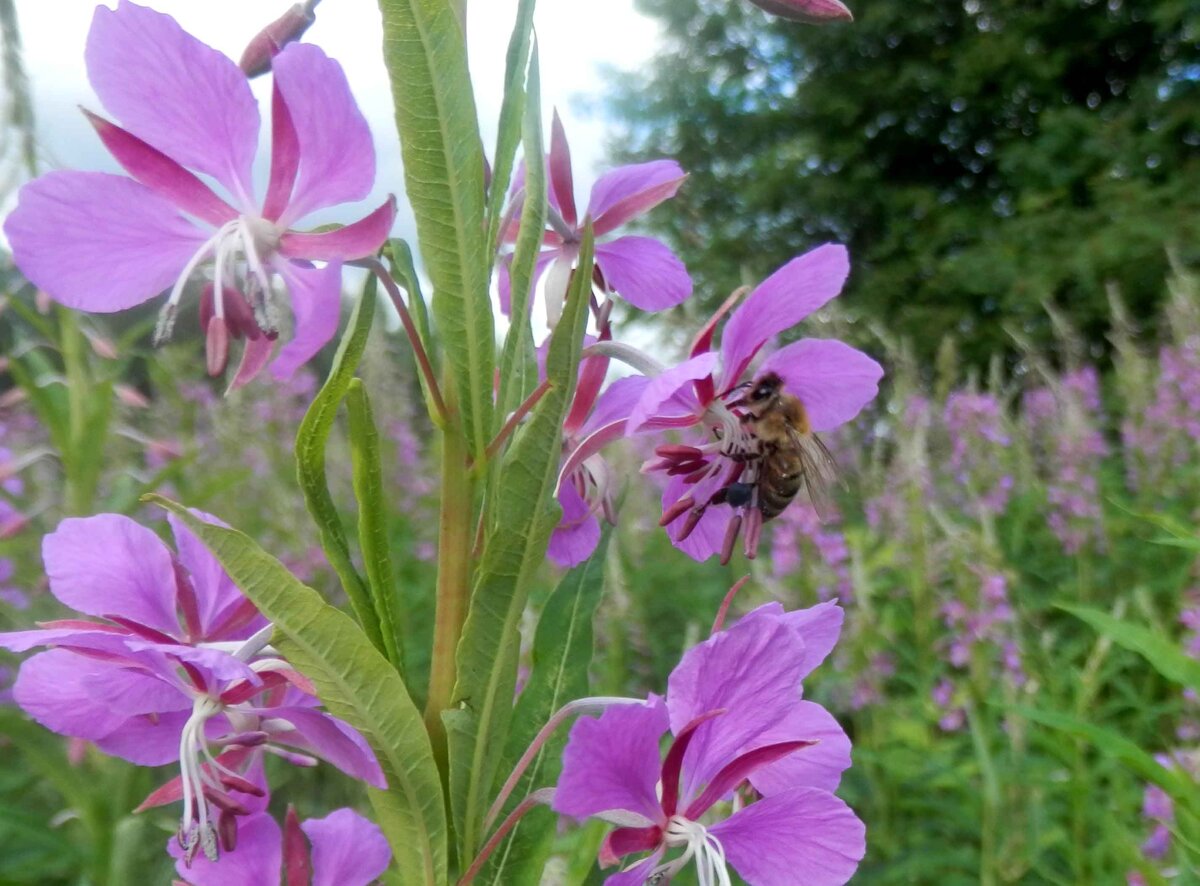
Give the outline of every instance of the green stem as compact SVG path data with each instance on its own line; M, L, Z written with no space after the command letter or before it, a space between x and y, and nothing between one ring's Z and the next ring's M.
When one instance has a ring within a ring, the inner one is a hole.
M68 514L81 515L90 513L94 489L88 478L97 472L88 470L87 458L99 458L94 441L84 440L87 423L87 400L89 387L83 350L83 338L75 318L69 311L62 309L58 310L60 350L63 358L68 398L68 450L60 453L65 477L66 492L64 504Z
M981 820L980 886L993 886L996 882L997 853L996 840L999 827L1000 801L999 783L988 743L987 725L981 722L978 709L973 699L969 699L965 707L974 750L983 780Z
M425 715L426 726L433 740L435 755L444 754L444 729L440 713L451 706L456 676L456 652L466 615L470 590L471 546L473 535L473 502L472 477L467 467L469 455L466 440L456 422L452 423L443 434L436 604L429 691ZM454 388L447 384L447 392Z

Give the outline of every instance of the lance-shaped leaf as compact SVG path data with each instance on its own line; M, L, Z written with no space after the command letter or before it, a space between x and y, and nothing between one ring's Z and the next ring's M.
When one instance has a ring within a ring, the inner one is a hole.
M542 610L535 635L530 676L517 702L494 794L500 786L542 726L567 702L588 695L588 674L594 650L593 619L601 597L609 532L605 532L592 557L566 574ZM500 885L512 883L538 882L550 852L557 818L547 808L538 808L523 817L493 856L479 881ZM568 729L564 726L539 750L496 820L501 821L521 799L541 787L554 786L561 768L561 755Z
M561 512L553 495L561 458L562 428L573 394L588 311L592 275L593 241L590 225L586 229L563 314L552 335L547 358L548 391L531 413L530 420L519 432L504 461L504 480L491 507L492 515L457 656L456 708L442 715L448 731L451 805L462 858L473 858L479 847L481 819L486 811L511 718L519 641L519 622L526 603L531 575L543 564L549 538Z
M369 336L376 299L375 277L369 277L362 296L357 304L336 353L328 378L306 413L300 425L295 443L298 479L309 512L318 528L322 547L367 635L379 650L385 649L382 633L367 586L353 564L345 531L328 487L326 473L326 447L336 414L359 364Z
M383 23L385 60L390 77L405 174L406 191L417 221L420 254L433 285L432 307L439 338L457 389L463 427L473 457L481 464L490 438L495 347L492 313L488 289L488 257L484 213L484 163L462 29L450 4L443 0L380 0Z
M357 377L350 382L347 394L353 484L358 510L358 537L374 611L379 621L385 653L395 666L403 672L402 623L399 611L399 596L389 550L389 539L386 509L384 505L382 470L379 447L379 438L366 388Z
M399 674L347 615L325 602L318 593L300 582L278 561L239 531L204 522L183 506L155 495L144 497L177 515L203 542L242 591L276 627L272 642L298 670L310 678L327 710L361 731L376 755L388 784L387 790L368 789L376 817L391 846L403 883L443 886L447 881L447 854L444 797L427 732Z
M1096 609L1077 605L1059 604L1060 608L1081 619L1101 634L1121 646L1142 656L1164 677L1186 688L1200 691L1200 662L1189 657L1175 645L1159 634L1143 626L1127 622Z

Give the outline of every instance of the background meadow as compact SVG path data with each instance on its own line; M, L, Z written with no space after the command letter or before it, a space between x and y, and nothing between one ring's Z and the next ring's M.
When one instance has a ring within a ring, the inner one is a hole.
M1200 190L1200 14L1184 3L1024 3L860 2L854 29L808 31L794 44L758 13L710 0L646 0L665 31L660 60L607 86L614 157L676 156L693 173L676 206L657 209L650 226L675 238L709 304L803 248L835 237L849 243L855 269L845 298L817 324L875 355L888 370L883 392L870 411L828 440L845 479L834 518L823 523L801 500L767 526L765 551L725 567L682 559L658 527L659 491L637 471L650 453L627 441L610 449L624 479L596 623L591 683L596 694L640 694L661 685L682 650L704 637L732 581L751 574L735 610L774 598L793 608L836 597L848 611L841 644L808 688L851 733L855 760L840 793L868 825L868 853L854 883L1200 883L1200 414L1200 321L1196 197ZM4 261L0 284L0 631L60 616L41 573L40 539L66 515L113 511L161 522L137 497L154 490L236 524L330 598L340 593L293 482L295 429L328 366L328 354L283 386L261 380L230 396L201 375L199 335L151 351L152 312L93 318L48 305ZM0 884L167 882L172 811L128 812L160 779L34 727L6 697L17 659L0 657ZM436 460L408 347L376 325L362 368L383 436L389 527L398 587L415 636L429 637L436 533ZM2 2L8 118L3 139L13 183L39 168L12 2ZM326 767L304 772L279 766L271 780L306 812L361 800L355 786ZM603 831L590 826L560 839L543 882L601 882L593 857ZM348 445L339 424L330 443L330 486L353 523ZM644 323L637 336L669 350L690 325L669 315ZM425 686L429 644L406 647L413 687ZM630 84L673 80L654 103L632 107ZM746 106L732 72L766 83L761 106ZM690 139L702 141L717 161L690 166ZM535 591L524 639L531 645L541 600ZM1004 114L1015 92L1023 96L1016 125ZM924 67L922 34L942 52ZM1095 46L1112 47L1111 65L1095 61ZM542 589L558 577L547 564Z

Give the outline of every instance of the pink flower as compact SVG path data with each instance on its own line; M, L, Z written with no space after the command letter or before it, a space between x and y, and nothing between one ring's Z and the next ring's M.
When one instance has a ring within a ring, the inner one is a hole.
M826 710L800 698L800 682L833 648L841 623L841 610L830 603L790 614L771 603L688 651L669 678L666 699L652 695L646 704L611 707L599 718L581 718L571 730L553 803L556 812L578 818L594 817L619 825L603 840L600 863L610 865L632 854L651 853L606 879L607 886L631 886L675 876L688 862L696 863L699 883L730 883L729 866L752 886L781 886L798 882L819 886L838 886L851 878L865 850L864 827L851 810L832 793L850 762L850 741ZM761 798L743 805L739 788L748 783ZM673 736L665 757L660 753L660 741L667 731ZM663 861L671 850L682 850L677 857Z
M93 172L55 171L24 186L5 227L18 267L32 282L62 304L85 311L111 312L133 307L171 288L155 338L168 337L184 288L202 263L212 261L213 272L200 304L211 374L219 374L226 364L230 337L247 339L234 386L246 383L269 361L277 332L273 276L279 276L291 300L296 334L273 361L272 374L283 379L311 357L334 335L339 318L342 262L373 254L387 237L396 210L392 197L361 221L326 233L302 233L293 227L315 210L366 198L375 177L375 158L370 132L351 95L341 67L313 45L290 44L274 60L271 169L265 197L257 200L250 175L260 130L259 112L246 78L233 61L184 32L172 18L124 0L115 9L96 8L84 55L93 89L122 126L88 113L103 143L131 177ZM213 191L199 176L214 178L224 193Z
M750 0L750 2L771 14L782 18L812 24L821 24L839 21L852 21L853 17L849 9L838 0Z
M593 185L587 207L581 218L576 205L569 147L558 114L553 118L551 146L547 159L549 178L548 196L550 229L545 233L544 247L536 262L534 283L549 269L545 291L548 315L553 326L561 312L571 272L576 261L585 220L591 219L597 240L675 195L686 175L675 161L662 160L620 167L603 174ZM666 246L651 237L627 235L595 244L596 275L603 291L618 293L634 306L646 311L659 311L686 301L692 291L692 282L682 261ZM523 199L524 171L520 171L513 184L514 201L507 214L512 221L504 228L503 239L511 244L517 239L519 207ZM502 264L498 282L501 305L506 314L510 312L510 282L506 268Z
M746 471L746 454L756 451L756 445L737 408L743 393L741 380L760 350L775 336L790 329L838 295L850 269L844 246L823 245L787 263L755 288L725 323L718 352L711 347L716 328L732 305L732 298L711 318L695 340L689 359L655 374L628 420L627 433L656 433L676 429L696 429L704 432L683 444L659 447L659 460L648 464L644 471L666 477L663 520L676 546L699 561L731 547L728 530L740 526L743 515L761 528L761 514L757 508L724 504L718 495ZM779 349L764 361L754 377L779 376L785 391L801 400L813 432L829 431L854 418L876 395L883 370L872 358L838 340L802 339ZM757 547L757 533L746 529L746 554L753 556Z

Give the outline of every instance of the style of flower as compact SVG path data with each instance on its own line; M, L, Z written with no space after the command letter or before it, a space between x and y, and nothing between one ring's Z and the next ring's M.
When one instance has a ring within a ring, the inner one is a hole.
M618 825L602 842L600 864L609 866L632 854L650 853L606 879L606 886L622 886L665 881L694 861L701 885L730 884L730 866L751 886L782 886L799 882L819 886L844 884L853 874L865 850L865 827L833 792L850 762L850 741L823 707L801 699L800 681L826 657L836 642L843 612L829 603L787 614L777 603L758 608L731 627L688 651L669 678L666 698L651 696L644 705L611 706L598 718L582 717L571 729L552 806L559 813L577 818L595 817ZM668 731L673 738L665 757L660 753L660 741ZM664 860L671 850L682 850L676 857Z
M275 58L270 179L261 203L250 179L260 128L259 112L246 77L232 60L183 31L173 18L124 0L114 9L96 8L84 55L90 80L100 100L122 125L85 111L103 143L130 177L95 172L53 171L24 186L4 227L18 267L34 284L68 308L108 313L133 307L170 288L155 339L168 338L184 290L202 263L212 260L212 279L204 288L200 307L210 374L220 374L227 363L230 338L247 340L233 386L244 384L269 362L279 328L273 277L280 277L292 303L296 332L272 363L272 374L284 379L309 359L334 335L339 319L342 263L373 254L386 239L396 212L393 198L356 223L326 233L300 233L294 226L316 210L366 198L375 178L375 157L370 132L351 95L342 68L314 45L290 44ZM221 196L198 176L211 176L226 192Z
M545 293L547 316L552 327L560 316L571 273L577 259L585 222L591 220L594 237L601 238L673 196L687 176L675 161L662 160L619 167L602 175L593 185L587 208L581 217L577 209L569 148L562 123L556 112L553 118L550 149L547 158L548 179L548 230L544 233L543 249L536 261L533 285L547 272ZM615 292L643 311L658 311L677 305L691 296L692 282L683 263L668 247L652 237L627 235L595 244L595 277L602 292ZM514 177L513 196L502 235L503 242L515 243L519 227L519 211L524 199L524 168ZM510 281L505 265L501 265L498 284L501 307L507 315L511 309Z
M198 539L179 520L169 516L176 543L175 554L153 533L123 515L65 519L42 543L50 592L65 606L103 621L68 619L46 623L38 630L0 634L0 647L19 653L41 645L53 647L23 662L12 693L17 704L51 732L91 741L102 751L140 765L156 766L178 761L181 776L149 799L182 799L183 809L179 838L185 850L216 858L218 833L208 806L239 815L229 791L246 787L242 770L266 750L300 765L314 765L313 753L353 776L382 788L384 777L364 739L352 728L318 709L311 684L268 646L270 627ZM209 747L224 750L219 761Z
M713 498L742 475L757 445L736 404L743 394L742 378L761 349L775 336L790 329L838 295L850 269L845 247L828 243L792 260L755 288L724 324L719 352L711 347L716 328L737 299L732 296L705 325L694 341L689 359L665 370L652 359L630 355L630 362L653 377L629 418L626 432L632 434L698 428L704 436L686 438L683 445L664 445L657 450L659 459L646 464L643 471L665 478L663 522L676 546L700 561L720 551L727 560L738 529L746 519L745 554L755 556L762 520L758 507L732 506ZM755 375L758 379L772 373L782 379L785 392L801 400L813 432L826 432L854 418L876 396L883 369L869 356L838 340L802 339L778 349L765 360Z
M283 830L267 811L266 783L259 764L249 773L251 785L260 789L260 793L242 795L248 810L237 831L236 848L214 861L201 857L190 859L174 839L168 843L168 853L176 859L176 871L183 882L192 886L282 886L287 871L286 886L366 886L382 874L390 862L391 851L380 829L366 818L348 808L339 809L325 817L301 822L293 809L289 807Z

